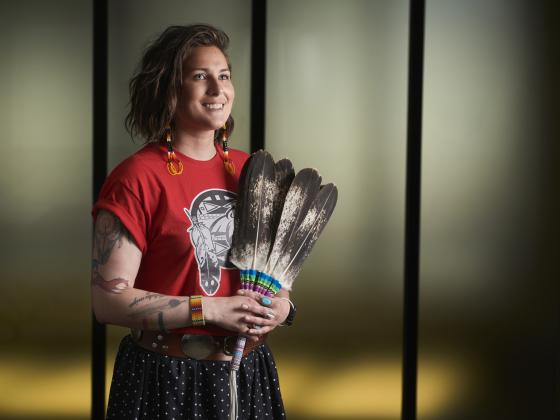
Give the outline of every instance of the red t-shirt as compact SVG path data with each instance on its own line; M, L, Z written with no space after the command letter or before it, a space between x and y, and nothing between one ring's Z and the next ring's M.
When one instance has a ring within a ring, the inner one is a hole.
M209 161L198 161L176 151L176 155L183 162L184 170L181 175L173 176L168 173L166 165L167 151L163 144L149 144L119 164L106 179L93 210L94 219L99 209L104 209L116 215L131 234L142 253L141 265L133 287L157 293L176 296L231 296L240 288L239 271L229 262L227 255L231 244L235 203L240 171L248 157L246 153L231 149L229 155L236 167L236 174L232 176L226 172L222 158L218 153ZM210 325L203 328L188 328L173 330L177 332L220 335L231 335L231 332Z

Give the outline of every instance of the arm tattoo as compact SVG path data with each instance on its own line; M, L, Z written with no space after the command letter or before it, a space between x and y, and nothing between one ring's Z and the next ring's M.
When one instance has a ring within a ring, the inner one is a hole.
M118 218L111 213L102 210L99 214L95 224L94 237L94 243L92 263L92 284L99 287L108 293L119 294L129 286L128 280L119 277L108 281L104 279L100 272L100 266L106 264L115 245L122 246L123 240L133 241L128 231L122 224Z
M135 297L128 306L130 308L137 306L141 306L133 312L129 313L129 317L136 319L141 318L143 329L148 329L149 322L155 326L157 320L157 329L162 332L168 333L164 320L164 312L170 309L177 307L183 303L188 302L188 299L169 298L169 296L151 292L147 292L146 294L140 297ZM165 302L162 302L161 299L169 299ZM155 317L152 315L158 315Z
M107 212L101 212L98 217L95 226L94 238L95 242L94 251L94 267L106 264L115 245L121 247L124 239L133 242L130 234L117 217L111 213Z
M129 304L129 308L131 308L141 303L147 303L153 300L164 298L167 296L161 294L149 292L144 295L145 296L139 297L135 297L133 301Z
M117 294L121 293L128 288L128 280L119 277L108 281L104 279L102 275L97 270L92 273L92 285L99 287L103 290L108 293Z
M163 312L159 312L158 315L158 323L159 329L161 332L168 333L168 331L165 326L163 318Z
M158 312L163 311L174 308L178 306L183 303L188 301L188 299L181 300L173 298L164 303L155 302L147 305L143 308L137 311L131 313L127 316L134 318L142 317L153 314Z

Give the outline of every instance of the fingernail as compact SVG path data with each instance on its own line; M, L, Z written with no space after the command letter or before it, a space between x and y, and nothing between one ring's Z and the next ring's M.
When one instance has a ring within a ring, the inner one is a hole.
M242 309L248 309L249 308L247 304L242 304Z
M269 305L273 302L267 297L265 296L261 298L261 303L264 305Z

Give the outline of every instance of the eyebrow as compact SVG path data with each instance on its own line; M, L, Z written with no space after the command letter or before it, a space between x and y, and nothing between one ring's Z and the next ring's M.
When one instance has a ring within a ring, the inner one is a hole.
M189 69L190 72L198 70L202 70L206 72L207 72L211 71L207 68L195 67L197 68L193 68ZM220 69L219 72L223 72L228 71L229 73L230 69L228 68L223 68L225 69Z

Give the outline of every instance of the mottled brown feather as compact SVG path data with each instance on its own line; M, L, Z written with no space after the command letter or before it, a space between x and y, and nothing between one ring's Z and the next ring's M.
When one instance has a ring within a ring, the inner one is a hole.
M279 261L276 265L274 269L270 274L275 278L280 281L284 289L291 290L293 282L301 270L304 262L330 218L337 202L338 192L336 187L331 183L321 187L312 204L302 221L298 225L296 230L285 248Z
M313 202L320 188L321 178L319 174L315 169L305 168L297 173L287 193L272 249L267 263L265 272L269 274L276 271L276 267L281 257L285 254L285 250L288 246L299 224L304 218Z
M231 262L241 269L250 269L263 270L269 255L272 243L271 219L273 215L273 198L277 193L274 163L272 156L268 152L260 150L251 156L243 170L239 188L238 205L235 215L231 254Z

